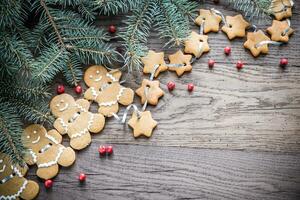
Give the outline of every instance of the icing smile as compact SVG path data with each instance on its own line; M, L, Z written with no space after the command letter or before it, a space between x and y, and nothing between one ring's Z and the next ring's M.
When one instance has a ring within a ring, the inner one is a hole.
M101 76L93 81L98 82L102 79L102 76Z
M68 103L66 103L64 107L60 109L59 110L59 111L63 111L67 109L68 107Z
M38 138L36 140L32 141L33 144L38 143L40 139L40 136L38 136Z
M4 171L6 167L6 165L3 165L2 170L1 168L0 173L4 172Z

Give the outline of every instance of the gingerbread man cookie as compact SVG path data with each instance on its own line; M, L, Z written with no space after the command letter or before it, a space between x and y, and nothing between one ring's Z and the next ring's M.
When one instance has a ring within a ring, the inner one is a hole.
M89 145L91 141L91 137L90 133L96 133L100 132L103 128L105 123L105 117L101 114L95 114L88 111L90 106L90 104L87 100L83 99L79 99L76 101L71 95L67 94L56 95L51 101L50 104L50 108L53 115L58 118L54 121L54 126L60 134L68 134L70 141L70 146L74 149L79 150L84 148Z
M6 154L0 153L0 199L3 200L9 200L20 199L20 198L28 200L34 199L38 194L39 192L39 186L36 182L29 180L28 180L23 176L26 174L27 170L27 166L21 167L17 165L13 165L11 159Z
M292 16L292 9L293 5L290 3L293 1L289 0L273 0L270 7L272 11L273 14L277 20L281 20L285 18L288 18Z
M246 31L245 31L250 25L247 21L246 22L241 14L238 15L234 16L226 16L226 18L227 26L226 24L222 27L222 31L226 33L229 39L231 40L237 37L243 37L246 35Z
M160 52L156 53L155 51L150 50L147 55L147 56L141 58L141 60L144 65L143 71L145 74L149 74L153 73L155 66L155 65L159 65L155 72L154 77L156 77L162 72L167 70L168 68L164 60L164 52Z
M153 129L157 126L157 122L152 118L151 113L150 111L143 111L145 112L141 112L138 114L135 112L133 113L132 118L128 121L128 125L132 128L133 128L134 133L134 137L138 137L142 135L147 136L145 137L150 137L152 134Z
M199 16L195 19L195 23L199 26L201 26L203 22L204 23L203 26L204 26L203 29L204 33L214 32L218 32L219 30L219 25L222 20L222 17L216 14L210 10L200 9L199 14Z
M191 61L192 57L191 55L184 55L181 50L180 50L175 53L171 55L169 55L170 64L184 64L184 66L178 67L169 67L170 72L171 71L175 71L178 77L182 76L184 73L185 72L190 72L192 69Z
M87 86L90 87L85 93L84 96L85 99L94 101L98 103L99 107L99 113L100 113L107 117L112 117L113 113L117 113L119 109L119 103L125 106L129 105L133 102L134 94L133 90L129 88L126 88L120 85L119 80L122 74L119 70L113 70L109 72L103 66L99 66L95 65L88 68L84 75L84 80Z
M152 105L157 105L158 103L159 98L163 96L164 94L164 93L159 86L161 82L157 81L152 81L145 79L143 79L141 87L136 90L137 95L141 97L141 102L143 105L146 101L146 99L148 103Z
M46 179L50 179L54 177L58 174L59 170L59 165L66 167L70 166L74 163L75 159L75 153L72 148L61 145L62 140L62 136L54 129L47 132L43 126L37 124L33 124L25 128L24 133L23 144L29 149L29 153L26 158L27 164L31 165L36 164L38 168L36 173L39 178Z
M244 47L250 50L253 56L256 57L261 53L267 54L268 52L268 44L259 45L259 43L263 42L264 41L270 41L270 38L265 35L260 29L259 31L255 32L248 32L247 36L247 40L244 44Z
M185 48L184 51L186 53L192 54L196 57L199 58L203 53L211 51L210 50L210 48L208 44L208 36L206 35L201 35L193 31L192 31L189 37L184 43Z
M289 41L289 37L294 31L289 25L287 21L281 21L273 20L272 26L268 28L267 27L267 32L271 35L271 39L274 41L283 42L287 42Z

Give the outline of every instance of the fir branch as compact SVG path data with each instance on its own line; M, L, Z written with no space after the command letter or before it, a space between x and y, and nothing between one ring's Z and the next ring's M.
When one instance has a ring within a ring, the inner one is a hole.
M15 114L15 110L12 110L14 109L10 107L10 105L6 103L0 102L0 150L1 152L6 154L11 158L12 162L17 164L24 165L24 161L23 160L26 150L22 142L22 137L21 139L22 131L22 127L21 129L22 124L20 118Z
M198 6L196 2L191 1L187 0L171 0L170 2L175 5L179 13L180 11L181 15L190 19L193 21L196 15L197 7Z
M67 64L64 68L62 72L63 72L64 76L65 77L67 82L71 85L78 85L79 81L81 80L82 76L83 75L80 61L78 60L76 56L70 56L69 60L68 60Z
M122 12L127 12L132 9L136 7L137 3L139 3L139 4L144 1L138 0L93 0L94 4L99 12L100 15L115 15Z
M3 30L6 28L10 28L14 26L15 24L16 23L23 20L24 15L21 13L26 13L22 7L22 1L20 0L13 0L15 1L9 0L1 0L0 3L0 31L1 29Z

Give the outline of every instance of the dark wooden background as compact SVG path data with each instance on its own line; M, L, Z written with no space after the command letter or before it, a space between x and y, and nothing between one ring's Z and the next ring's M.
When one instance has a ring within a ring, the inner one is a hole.
M288 44L280 47L270 46L269 54L255 59L243 47L244 39L229 40L222 32L209 34L210 53L204 56L194 64L192 73L186 74L179 78L170 71L158 76L165 94L156 107L148 107L156 121L160 122L150 139L142 138L134 139L129 127L118 123L112 118L107 120L106 126L102 133L93 136L92 144L87 148L77 153L76 163L70 168L62 168L55 179L53 189L45 190L42 181L36 178L34 166L30 171L28 177L38 181L40 185L40 194L38 199L156 199L300 199L300 67L300 41L299 0L296 3L292 20L292 26L296 31ZM102 144L113 144L115 153L112 157L100 160L97 149ZM238 13L222 3L215 5L208 1L200 7L220 9L225 15L233 15ZM122 16L100 19L96 23L105 27L112 23L120 27ZM162 51L163 42L153 33L148 45L151 49ZM176 89L171 93L167 92L166 85L169 80L176 81ZM80 172L88 174L86 184L79 184L77 178ZM278 64L281 57L289 58L289 66L283 69ZM246 62L244 69L238 72L234 66L238 59ZM208 70L207 63L209 58L216 59L216 64L213 70ZM232 46L232 54L227 58L222 51L225 46ZM185 89L190 81L196 85L195 91L191 94ZM129 81L126 85L134 89L138 87L137 83ZM264 22L258 27L266 28L271 22ZM163 49L168 55L177 49ZM57 80L52 88L63 81ZM70 87L67 91L75 95ZM140 103L137 97L134 102ZM91 109L96 112L96 106ZM66 145L68 139L64 138Z

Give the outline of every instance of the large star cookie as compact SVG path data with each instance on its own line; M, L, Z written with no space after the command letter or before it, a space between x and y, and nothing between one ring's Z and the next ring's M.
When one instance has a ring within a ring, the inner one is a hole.
M281 20L285 18L291 17L292 15L292 8L291 1L289 0L273 0L271 6L270 5L273 14L277 20Z
M175 71L179 77L185 73L183 72L188 72L192 70L192 67L191 62L192 56L190 55L184 55L181 50L180 50L175 53L170 55L169 56L170 64L184 64L184 66L178 67L169 67L170 72L171 71Z
M184 52L187 53L192 54L196 57L198 58L205 52L209 52L210 50L210 48L208 44L208 36L206 35L200 35L193 31L192 31L189 37L184 43L185 47Z
M265 41L270 41L270 38L265 35L260 29L259 31L255 32L248 32L247 36L247 40L244 44L244 47L250 50L253 56L256 57L261 53L267 54L268 52L268 44L258 45L260 42Z
M138 137L142 135L147 136L145 137L150 137L152 134L153 129L157 126L157 122L152 118L151 113L150 111L145 111L140 113L140 117L139 119L136 113L137 112L134 112L131 119L129 120L128 125L132 128L133 128L134 133L134 137Z
M294 31L289 25L287 21L281 21L273 20L272 26L268 28L267 27L267 32L271 35L271 39L274 41L283 42L287 42L289 41L289 37Z
M148 103L152 105L157 105L158 101L158 99L164 95L164 93L159 86L161 82L157 81L152 81L145 79L143 79L141 87L136 90L137 95L141 97L141 102L143 105L146 101L146 99Z
M250 24L246 21L244 19L241 14L234 16L226 16L226 18L227 26L226 24L222 27L222 31L225 32L230 40L235 38L238 37L243 37L246 35L246 31L244 31L248 28Z
M211 11L210 10L200 9L199 14L199 16L195 19L195 23L199 26L204 22L204 27L203 29L204 33L213 32L218 32L219 30L219 25L222 20L222 18L218 15L217 15Z
M157 53L154 51L150 50L147 55L147 56L141 58L141 60L144 65L143 71L145 74L149 74L153 73L155 65L160 65L156 71L154 76L156 77L158 76L160 72L166 71L168 68L164 60L164 53L162 52Z

